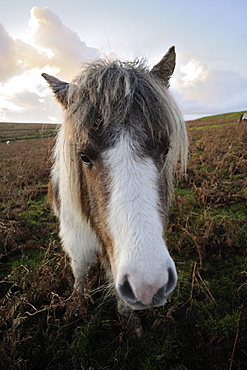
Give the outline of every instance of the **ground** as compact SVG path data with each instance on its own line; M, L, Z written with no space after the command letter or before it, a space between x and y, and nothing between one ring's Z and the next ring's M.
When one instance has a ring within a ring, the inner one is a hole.
M177 266L179 279L177 287L165 306L139 312L143 327L143 335L139 339L126 320L118 316L114 297L109 296L106 290L100 288L105 282L104 272L98 264L89 272L84 297L73 292L73 278L68 260L61 248L58 236L58 224L50 209L47 198L47 190L51 162L50 157L54 139L42 137L38 139L13 141L8 145L4 142L0 143L0 315L0 369L157 369L188 370L192 369L241 370L247 368L246 259L247 235L247 124L237 122L240 113L215 116L189 122L190 154L187 178L177 180L174 198L167 235L167 244ZM16 131L14 137L23 136Z

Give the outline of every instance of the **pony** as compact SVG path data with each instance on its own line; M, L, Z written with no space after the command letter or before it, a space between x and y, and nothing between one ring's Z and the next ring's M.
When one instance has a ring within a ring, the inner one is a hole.
M64 250L69 255L75 282L73 287L83 294L87 268L94 263L99 257L116 292L119 311L128 312L163 305L177 284L177 274L175 264L168 251L165 237L168 220L168 211L172 195L174 175L178 162L182 172L186 167L188 144L186 126L179 109L169 91L169 82L174 70L176 57L175 48L171 47L159 63L150 70L144 60L131 62L98 60L84 65L81 73L69 84L47 74L42 74L52 89L56 99L64 109L64 120L58 132L53 154L54 162L51 172L50 193L53 209L60 221L60 236Z
M247 121L247 113L243 113L239 118L238 122L241 123L239 122Z

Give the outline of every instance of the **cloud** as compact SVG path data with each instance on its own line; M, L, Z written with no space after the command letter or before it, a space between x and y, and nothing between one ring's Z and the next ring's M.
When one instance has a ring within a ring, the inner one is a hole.
M239 110L243 110L247 108L247 78L243 77L237 72L229 70L217 70L209 68L205 61L201 61L199 56L191 55L183 55L183 58L180 58L180 63L172 81L172 87L175 91L175 94L180 103L180 105L185 114L197 113L202 115L205 114L217 113L226 111L227 112Z
M22 73L23 70L22 67L18 61L15 44L15 42L9 35L4 28L2 24L0 24L0 44L1 48L0 59L0 82L5 82L9 80L9 79L17 74Z
M53 97L51 94L47 96L42 97L37 93L32 92L25 90L14 95L7 97L9 96L2 97L2 99L5 99L5 103L0 110L0 121L11 121L16 122L20 121L41 122L61 122L61 111L59 107L55 102ZM1 102L1 96L0 99Z
M4 82L6 81L17 73L20 69L17 62L15 55L15 51L14 42L12 39L5 30L1 23L0 25L0 43L1 47L0 60L0 81Z
M77 33L71 30L63 24L59 18L48 8L39 9L35 7L31 9L30 27L29 34L34 38L34 43L30 44L26 43L19 39L13 40L4 28L0 23L0 45L1 49L0 58L0 82L5 83L14 76L21 74L33 68L37 68L41 69L48 65L54 71L59 71L60 77L71 79L79 70L83 62L88 62L98 57L100 53L98 49L87 46L85 42L81 40Z
M1 85L0 102L0 120L24 120L32 118L31 121L45 121L54 120L54 116L60 120L61 116L52 96L48 88L40 75L42 71L56 75L69 81L78 73L83 62L88 62L100 56L100 52L97 48L88 47L84 41L82 41L78 34L64 25L59 18L48 8L39 9L35 7L31 9L31 15L29 23L29 43L19 39L14 40L0 23L0 81Z
M36 109L40 104L40 96L37 94L33 92L27 91L22 91L24 92L19 92L10 98L12 103L19 107L24 109L25 110Z
M27 44L20 40L13 40L4 28L2 24L0 24L0 44L1 48L0 59L0 82L5 83L10 80L14 76L19 75L33 67L39 67L41 68L45 66L48 60L46 54L39 51L32 46Z
M60 69L59 75L64 78L69 77L74 77L83 62L88 62L99 57L100 53L98 49L87 46L85 42L81 40L78 34L67 27L63 24L57 15L47 8L39 9L35 6L31 11L31 24L35 25L34 39L36 44L51 51L51 56L48 64L57 67Z
M49 63L49 59L46 53L41 51L34 47L26 43L21 40L17 39L16 41L15 39L15 44L16 54L17 60L22 69L26 71L31 69L34 68L42 68L47 64Z

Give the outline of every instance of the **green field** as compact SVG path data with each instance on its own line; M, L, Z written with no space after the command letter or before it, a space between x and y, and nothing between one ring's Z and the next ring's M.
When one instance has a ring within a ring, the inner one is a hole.
M106 281L104 273L99 264L89 271L84 295L80 296L73 292L73 279L68 260L61 248L58 236L58 224L48 205L47 189L51 164L50 159L54 138L12 141L9 146L4 142L0 143L0 339L0 369L67 369L114 369L217 370L245 370L247 366L247 313L246 309L247 287L246 259L247 255L247 124L237 122L241 112L210 117L188 122L190 145L190 152L187 178L177 179L173 205L170 211L170 221L167 233L167 244L177 266L179 281L167 304L162 307L138 312L144 329L139 339L128 321L118 315L114 297L109 296L106 289L100 288ZM18 131L3 139L23 138L22 132Z
M54 135L54 133L60 125L55 124L50 124L28 123L14 123L6 122L8 123L0 122L0 142L3 141L26 139L42 138L47 137Z

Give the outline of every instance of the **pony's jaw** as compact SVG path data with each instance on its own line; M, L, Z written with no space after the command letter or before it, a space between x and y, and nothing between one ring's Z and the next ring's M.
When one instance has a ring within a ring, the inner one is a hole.
M174 263L169 254L163 238L164 230L161 200L159 196L158 184L160 180L160 174L152 158L145 156L141 158L138 154L138 144L132 140L129 134L125 133L120 138L113 148L108 149L105 154L106 160L106 165L109 169L110 198L107 208L107 224L113 247L110 258L114 281L118 293L133 309L140 309L164 304L167 297L176 286L177 276Z

